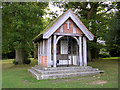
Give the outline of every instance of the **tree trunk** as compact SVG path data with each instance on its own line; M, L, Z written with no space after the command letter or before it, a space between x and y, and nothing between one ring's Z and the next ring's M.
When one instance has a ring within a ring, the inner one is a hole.
M18 63L18 64L22 64L23 62L23 60L22 49L16 49L15 53L15 55L16 53L15 58Z
M92 61L91 52L89 48L87 53L88 57L87 55L88 61Z
M97 9L99 5L98 3L100 2L95 2L97 3L91 3L90 2L91 8L88 12L87 16L87 20L89 20L93 18L95 17L93 16L97 13ZM98 56L98 49L95 47L94 46L92 50L88 49L88 60L91 61L92 61L92 58L97 58ZM94 40L95 44L97 42L97 38L95 38ZM96 32L94 35L96 36Z
M18 63L19 64L23 64L26 59L27 61L27 51L26 53L25 49L18 48L20 49L16 49L15 53L16 51L15 55L16 53L15 58Z

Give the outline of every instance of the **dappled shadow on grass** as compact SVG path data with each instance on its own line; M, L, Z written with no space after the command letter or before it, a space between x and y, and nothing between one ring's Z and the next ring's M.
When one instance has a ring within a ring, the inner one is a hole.
M26 64L16 65L13 64L14 59L6 59L8 60L3 60L2 63L2 69L4 70L8 69L12 69L21 68L19 69L25 68L29 68L35 65L37 65L37 60L35 60L31 59L31 63L30 64Z

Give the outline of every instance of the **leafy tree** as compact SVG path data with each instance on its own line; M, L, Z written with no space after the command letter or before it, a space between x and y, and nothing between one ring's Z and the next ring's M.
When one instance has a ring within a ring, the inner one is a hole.
M118 4L117 2L117 6L118 10L117 8L118 12L114 15L116 16L112 17L110 21L109 22L109 29L105 36L106 46L111 56L120 56L120 1Z
M78 15L81 20L85 25L95 36L94 40L93 42L89 41L88 42L88 56L91 57L91 53L92 54L92 58L97 58L99 53L99 51L102 46L102 44L101 46L98 42L97 43L98 39L103 40L104 34L105 33L106 33L108 26L108 20L113 16L113 12L111 10L116 8L116 3L112 2L111 3L97 2L63 2L61 3L54 3L54 5L61 7L59 8L64 8L64 11L68 10L70 8ZM88 59L92 60L90 58Z
M19 64L23 63L26 59L27 61L28 53L30 53L32 51L33 51L32 39L43 29L45 25L44 24L44 18L42 17L45 13L46 14L45 10L47 7L48 3L43 3L23 2L4 2L6 3L2 3L2 31L3 39L2 41L3 53L7 53L13 51L11 50L15 50L16 54L16 62L17 60Z

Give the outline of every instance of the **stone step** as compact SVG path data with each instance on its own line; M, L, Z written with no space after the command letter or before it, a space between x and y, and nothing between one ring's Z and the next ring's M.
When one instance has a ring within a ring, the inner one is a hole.
M28 69L28 73L29 71L35 79L36 78L38 80L42 79L41 78L41 75L34 70L32 69Z
M27 70L38 80L45 79L52 79L61 78L74 77L79 76L94 75L98 74L105 71L100 71L99 69L90 67L91 66L83 67L78 66L66 67L61 67L51 68L41 67L37 65L38 66L33 67L30 69Z
M94 71L80 72L68 73L66 73L62 74L64 73L54 74L56 73L50 74L40 74L35 71L32 69L28 69L29 73L30 71L31 73L37 80L46 79L51 79L64 78L72 77L81 76L94 75L98 74L102 71Z
M90 66L75 66L63 67L52 67L48 68L44 67L40 67L39 65L35 65L35 67L42 70L47 70L45 71L50 70L66 70L71 69L69 70L76 69L92 69L92 67Z
M88 72L80 72L72 73L58 74L50 74L44 75L44 74L40 77L43 79L52 79L63 78L74 77L81 76L94 75L99 74L99 71L92 71Z
M41 70L35 67L32 67L32 69L33 69L40 74L48 74L61 73L69 73L82 72L93 71L97 71L100 70L96 68L88 69L71 69L65 70L67 69L63 70L46 70L48 71L44 70L46 71L42 70Z

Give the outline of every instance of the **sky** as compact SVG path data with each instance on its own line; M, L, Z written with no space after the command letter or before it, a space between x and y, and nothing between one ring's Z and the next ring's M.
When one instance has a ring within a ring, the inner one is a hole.
M52 5L52 2L49 2L49 6L48 6L50 9L50 11L58 14L58 16L62 15L63 11L63 7L61 10L59 7ZM111 1L106 1L108 2L103 2L110 5L111 3ZM110 13L111 11L115 12L117 10L113 9L107 13ZM46 17L53 18L49 16L50 15L45 15L44 18ZM89 3L87 7L90 8ZM107 10L107 8L104 9ZM100 13L101 13L101 12L97 12ZM103 12L105 11L101 11Z
M62 15L63 11L63 7L61 10L59 7L52 5L52 2L49 2L49 6L48 7L50 10L50 12L53 12L58 14L58 16ZM42 17L44 17L44 18L46 17L53 18L49 16L49 14L46 15ZM49 12L48 10L47 12Z
M58 11L57 12L57 14L62 15L60 14L64 13L59 10L64 10L59 8L60 7L55 6L54 7L50 1L49 6L50 10L54 12Z

